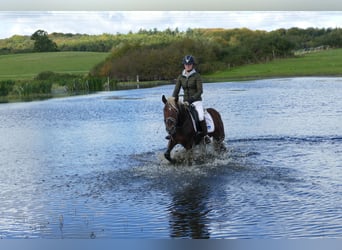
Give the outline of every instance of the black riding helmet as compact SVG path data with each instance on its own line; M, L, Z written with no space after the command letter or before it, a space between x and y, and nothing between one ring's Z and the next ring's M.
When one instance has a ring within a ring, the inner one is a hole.
M182 63L183 64L195 64L195 61L193 56L191 55L187 55L183 58Z

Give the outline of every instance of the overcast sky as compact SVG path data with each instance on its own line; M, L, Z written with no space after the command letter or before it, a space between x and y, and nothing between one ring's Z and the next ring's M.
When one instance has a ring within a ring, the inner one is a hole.
M67 33L100 34L107 33L114 34L118 33L125 34L131 31L136 33L140 29L153 29L164 30L168 28L173 29L177 28L181 31L185 31L189 28L223 28L227 29L244 27L254 30L264 30L269 31L281 28L289 28L293 27L306 28L310 27L319 28L331 28L342 27L342 11L221 11L116 11L9 11L0 11L0 39L10 37L16 34L21 35L30 35L40 28L50 33L57 32Z

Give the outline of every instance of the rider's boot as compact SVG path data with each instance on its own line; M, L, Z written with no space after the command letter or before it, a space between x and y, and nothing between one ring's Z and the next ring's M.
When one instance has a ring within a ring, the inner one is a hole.
M207 144L209 144L211 141L208 135L207 127L206 122L205 120L199 122L200 124L200 125L202 132L202 137L204 138L204 142Z

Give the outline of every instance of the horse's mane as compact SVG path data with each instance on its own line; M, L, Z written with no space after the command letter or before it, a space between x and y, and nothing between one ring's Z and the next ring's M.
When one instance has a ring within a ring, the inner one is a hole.
M180 100L179 99L177 103L176 100L176 98L171 96L167 98L167 102L179 112L179 114L184 115L186 112L187 108L185 104Z
M170 97L167 98L167 102L172 105L176 105L175 97L170 96Z
M168 97L167 100L167 101L170 105L178 110L179 110L179 107L182 106L183 103L180 101L176 102L176 98L171 96L172 97Z

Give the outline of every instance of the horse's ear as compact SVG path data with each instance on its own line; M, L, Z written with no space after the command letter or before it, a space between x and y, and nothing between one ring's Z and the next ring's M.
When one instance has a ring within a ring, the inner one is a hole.
M162 100L165 105L167 102L167 100L164 94L162 97Z
M179 97L177 95L175 98L175 102L178 103Z

